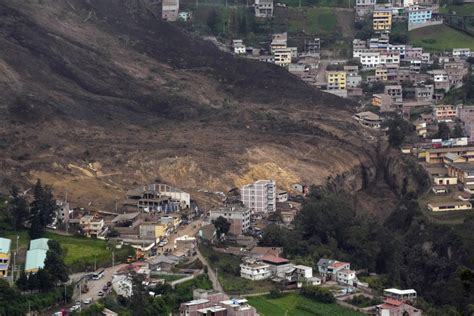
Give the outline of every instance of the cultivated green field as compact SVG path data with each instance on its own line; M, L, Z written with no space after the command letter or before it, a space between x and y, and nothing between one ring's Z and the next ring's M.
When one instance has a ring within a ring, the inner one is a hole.
M277 299L270 299L264 296L248 297L249 304L255 307L260 315L265 316L312 316L316 315L333 316L353 316L364 315L364 314L348 309L336 304L325 304L314 301L299 295L291 293Z
M444 7L440 7L440 13L445 14L452 14L456 13L456 15L469 16L473 16L474 14L474 3L465 3L467 4L459 5L452 5Z
M474 37L470 36L467 34L456 30L445 25L438 25L436 26L423 28L412 31L409 34L410 43L416 46L420 46L430 51L437 51L450 50L453 48L467 48L474 49Z

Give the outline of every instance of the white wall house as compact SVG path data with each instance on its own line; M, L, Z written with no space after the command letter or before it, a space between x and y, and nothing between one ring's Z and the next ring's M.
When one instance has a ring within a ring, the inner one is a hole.
M263 280L269 278L272 274L269 268L269 265L256 261L248 261L250 262L245 262L240 265L240 267L241 277L247 279L254 281Z
M345 269L337 272L336 279L337 282L341 284L352 286L357 283L356 272L353 270Z
M374 68L378 65L380 64L380 53L372 52L367 52L365 53L361 53L360 56L360 61L364 69L365 68Z

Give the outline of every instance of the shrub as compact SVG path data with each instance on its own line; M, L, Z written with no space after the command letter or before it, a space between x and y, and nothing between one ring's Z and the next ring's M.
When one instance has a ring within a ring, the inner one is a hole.
M335 298L334 297L329 289L316 286L306 286L301 289L301 294L306 297L320 302L329 304L335 302Z

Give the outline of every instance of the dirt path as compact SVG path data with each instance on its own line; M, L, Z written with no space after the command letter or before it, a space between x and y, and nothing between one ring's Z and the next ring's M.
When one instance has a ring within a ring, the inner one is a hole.
M345 8L336 8L335 11L337 19L337 23L339 28L342 33L343 36L346 37L353 38L354 36L354 11L353 9Z

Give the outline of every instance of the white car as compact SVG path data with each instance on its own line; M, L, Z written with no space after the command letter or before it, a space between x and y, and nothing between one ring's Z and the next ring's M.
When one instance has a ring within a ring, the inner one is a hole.
M81 307L79 305L75 305L73 306L68 310L71 312L73 312L79 309Z
M87 299L83 299L82 302L85 304L90 304L92 302L92 298L85 298Z
M104 296L104 293L101 289L98 293L98 296Z

